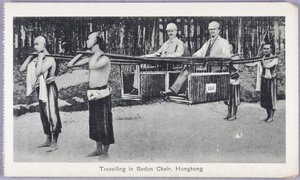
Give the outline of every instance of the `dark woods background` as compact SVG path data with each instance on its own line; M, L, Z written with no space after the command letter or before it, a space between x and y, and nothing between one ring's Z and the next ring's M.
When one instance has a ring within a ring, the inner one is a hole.
M58 53L58 45L59 41L66 43L66 54L74 55L77 50L82 50L85 46L87 38L90 32L100 31L107 44L107 52L112 53L130 55L140 55L150 53L156 51L168 38L165 29L168 23L173 22L177 24L178 28L178 37L185 43L186 47L185 55L190 56L202 46L210 36L207 29L209 23L214 20L219 22L221 26L220 36L226 39L232 44L234 44L234 53L243 53L244 57L258 56L261 43L267 41L272 43L274 47L274 53L280 54L284 54L285 44L285 19L282 17L154 17L74 17L62 17L58 18L50 17L26 18L22 17L14 19L14 44L19 56L27 49L32 49L35 36L43 35L48 38L48 50L52 53Z
M209 37L208 24L212 21L218 21L221 26L220 36L228 40L234 46L234 53L242 53L245 58L261 55L261 44L264 42L270 42L273 47L273 54L280 54L280 62L278 68L278 96L280 100L285 98L285 17L15 17L14 20L14 76L15 80L14 89L14 104L28 103L28 97L25 101L25 73L20 73L18 70L23 61L28 57L29 53L34 52L33 44L34 38L40 35L46 36L48 41L48 52L55 54L61 53L59 50L59 44L62 43L65 50L64 55L75 55L77 51L85 48L87 38L90 32L100 31L107 44L107 52L117 54L137 56L154 52L168 39L165 29L168 23L172 22L177 24L178 30L177 36L185 43L185 51L184 56L190 56L202 46ZM242 100L250 102L257 102L259 99L259 93L255 91L256 75L256 67L251 67L240 65L241 72ZM60 98L71 102L72 96L85 97L85 85L81 85L59 90ZM120 102L120 67L113 67L110 82L114 88L113 103L117 106ZM60 61L59 76L71 70L65 67L66 62Z

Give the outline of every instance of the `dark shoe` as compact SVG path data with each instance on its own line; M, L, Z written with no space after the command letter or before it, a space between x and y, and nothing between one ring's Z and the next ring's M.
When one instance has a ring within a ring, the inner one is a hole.
M138 95L138 89L134 88L130 93L132 95Z
M163 96L173 96L176 94L174 92L170 91L160 91L160 94Z

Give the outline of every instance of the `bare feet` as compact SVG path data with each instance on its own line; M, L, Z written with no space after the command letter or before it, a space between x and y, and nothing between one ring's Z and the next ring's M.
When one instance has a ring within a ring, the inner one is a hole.
M91 157L98 156L102 155L102 151L96 150L95 151L85 156L87 157Z
M47 152L53 152L58 149L58 147L57 143L52 143L50 147L50 151L49 149Z
M45 143L41 144L42 145L37 146L37 148L50 147L52 142L52 136L51 135L47 135L46 138L46 139Z
M273 120L273 118L269 118L264 121L267 123L271 123Z
M232 115L227 115L227 116L222 119L228 120L231 116Z
M107 152L102 152L101 157L100 155L99 160L105 160L109 158L109 156Z
M234 116L227 119L229 121L233 121L237 119L236 116Z
M50 141L46 141L46 142L37 146L37 148L50 147L51 146L51 142Z
M269 118L268 116L267 118L261 119L261 121L265 121L266 122Z

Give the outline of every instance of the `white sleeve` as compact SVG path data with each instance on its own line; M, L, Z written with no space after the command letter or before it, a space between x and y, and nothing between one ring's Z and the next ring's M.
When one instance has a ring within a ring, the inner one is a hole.
M222 57L231 57L230 50L230 46L228 41L226 40L225 39L224 44L222 48Z
M206 53L208 46L208 40L201 48L201 49L197 51L197 52L193 54L193 56L200 57L204 57Z

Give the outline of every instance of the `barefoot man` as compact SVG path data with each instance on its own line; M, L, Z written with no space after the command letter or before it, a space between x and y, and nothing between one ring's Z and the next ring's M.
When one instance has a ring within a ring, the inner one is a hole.
M276 70L278 63L278 59L277 57L271 58L274 56L271 52L272 52L272 48L270 43L265 43L263 46L263 52L264 56L263 57L263 61L261 63L262 67L261 82L261 107L265 109L266 109L267 114L267 118L263 120L266 122L269 123L273 121L274 114L276 110L277 92L276 74ZM270 58L272 59L264 60L264 59L265 58Z
M20 71L24 71L27 70L27 96L31 94L35 87L39 101L40 115L43 127L44 133L47 135L46 142L37 147L50 147L49 153L58 149L57 143L58 136L61 131L61 121L58 108L58 90L55 82L54 81L56 69L56 63L54 57L44 57L49 54L46 48L46 39L42 36L38 36L34 41L34 47L37 52L37 56L30 55L21 66Z
M68 67L77 66L81 65L88 64L89 68L89 88L87 92L88 101L89 109L89 137L96 142L96 150L90 154L87 155L87 157L98 156L107 157L108 153L109 145L115 143L114 138L112 122L111 101L111 88L107 85L109 76L110 75L111 65L110 59L106 56L103 55L105 48L105 44L103 40L98 32L94 32L89 35L87 42L87 48L91 49L89 52L95 53L90 57L81 57L84 55L80 54L75 57L68 63Z

